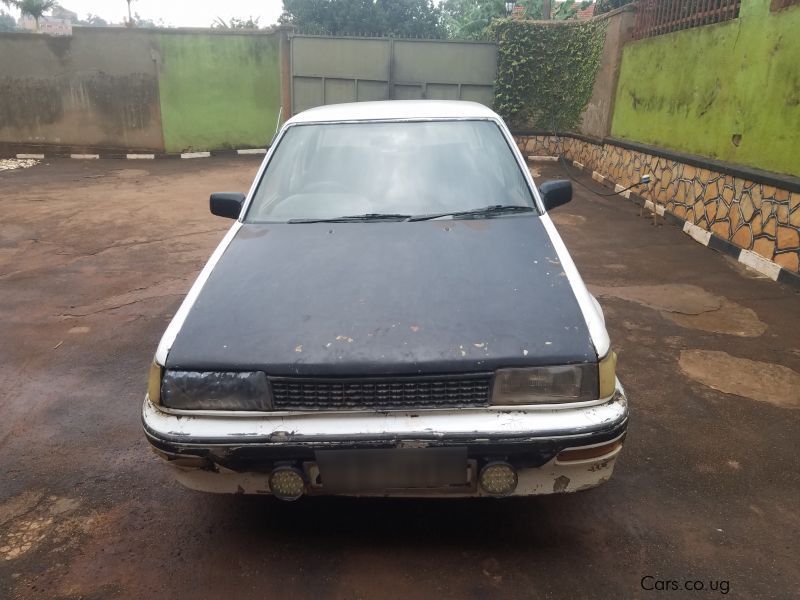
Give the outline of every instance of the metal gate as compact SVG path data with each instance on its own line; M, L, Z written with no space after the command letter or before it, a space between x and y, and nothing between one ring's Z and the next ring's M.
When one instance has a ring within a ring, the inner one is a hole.
M494 43L460 41L291 35L291 93L293 114L315 106L345 102L394 99L455 99L470 100L492 106L497 60L497 49Z

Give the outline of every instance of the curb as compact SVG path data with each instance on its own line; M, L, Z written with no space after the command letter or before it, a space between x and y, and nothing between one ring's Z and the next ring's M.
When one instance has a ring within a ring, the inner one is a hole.
M218 157L227 157L253 155L265 155L268 148L246 148L244 149L218 150L178 153L103 153L87 154L65 153L18 153L12 158L21 159L31 159L42 160L60 158L79 160L117 159L134 160L184 159Z
M663 216L665 220L671 224L681 228L684 233L700 244L718 252L729 256L748 267L755 270L773 280L800 290L800 274L788 270L751 250L743 249L720 237L692 223L665 211L663 206L657 205L656 209L659 216ZM652 211L653 203L636 194L631 194L631 199L638 205L644 204L645 208Z
M748 267L757 271L774 281L785 284L800 291L800 273L793 272L772 261L767 259L753 251L741 248L722 238L694 224L666 211L662 205L655 205L656 213L671 224L681 228L683 232L702 245L729 256ZM654 207L653 202L628 190L620 195L630 199L638 206L642 205L652 212ZM615 183L608 177L596 171L591 171L592 179L607 187L613 186L616 193L624 189L621 185ZM565 158L566 162L581 170L586 170L585 164Z

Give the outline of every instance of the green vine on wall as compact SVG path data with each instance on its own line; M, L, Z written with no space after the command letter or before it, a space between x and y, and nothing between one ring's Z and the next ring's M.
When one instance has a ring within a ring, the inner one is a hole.
M574 129L579 125L581 115L589 102L605 38L607 19L576 22L547 22L524 20L506 19L493 22L492 33L498 44L498 66L495 87L495 109L512 128L531 128L549 131L565 131Z

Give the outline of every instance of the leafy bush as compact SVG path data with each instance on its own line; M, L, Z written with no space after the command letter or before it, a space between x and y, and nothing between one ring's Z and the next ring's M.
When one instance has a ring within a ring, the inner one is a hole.
M509 16L505 0L445 0L439 4L442 12L443 21L451 38L460 39L477 39L484 40L490 38L490 25L494 19L503 18ZM515 6L524 9L525 18L538 19L543 17L543 0L517 0Z
M498 66L495 87L495 110L514 128L531 128L549 131L566 131L576 128L590 98L605 38L606 20L543 22L524 20L507 19L493 22L492 35L498 43Z

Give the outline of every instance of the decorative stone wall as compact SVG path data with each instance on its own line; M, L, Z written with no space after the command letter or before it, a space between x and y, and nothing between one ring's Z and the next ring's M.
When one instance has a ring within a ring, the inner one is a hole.
M516 140L524 155L551 156L562 154L566 158L602 175L612 183L627 187L637 182L643 174L651 174L651 184L636 189L635 193L664 207L666 211L744 249L751 250L792 272L800 272L800 193L691 165L682 162L605 142L598 144L575 137L539 135L517 135Z

